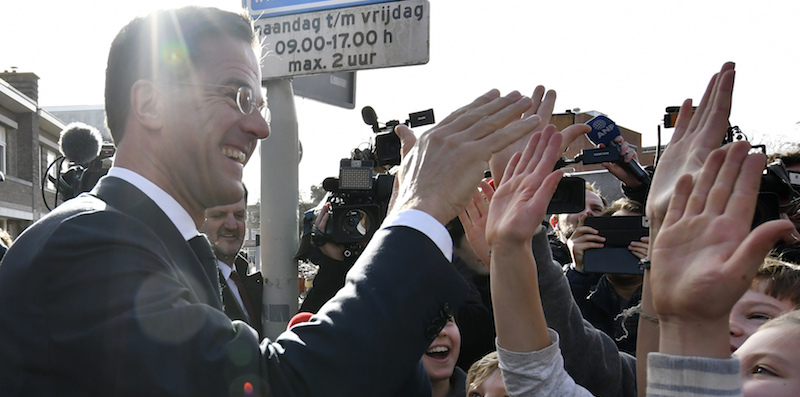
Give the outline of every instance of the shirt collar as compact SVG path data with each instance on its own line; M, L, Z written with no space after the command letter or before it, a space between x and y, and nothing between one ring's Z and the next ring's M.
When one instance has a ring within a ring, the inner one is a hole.
M158 186L141 175L131 170L113 165L109 170L107 175L121 179L131 184L140 190L158 206L167 216L179 231L186 241L198 235L199 233L190 215L175 199Z
M218 267L225 280L229 279L232 272L232 267L230 266L226 263L220 260L218 260Z

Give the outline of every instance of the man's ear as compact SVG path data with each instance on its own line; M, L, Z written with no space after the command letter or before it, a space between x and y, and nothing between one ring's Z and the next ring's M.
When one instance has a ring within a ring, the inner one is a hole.
M558 214L552 214L549 220L550 225L552 226L554 230L558 230Z
M158 87L154 82L145 80L138 80L133 84L130 95L131 105L131 117L137 122L149 130L160 130L163 126L163 117L165 114L165 99Z

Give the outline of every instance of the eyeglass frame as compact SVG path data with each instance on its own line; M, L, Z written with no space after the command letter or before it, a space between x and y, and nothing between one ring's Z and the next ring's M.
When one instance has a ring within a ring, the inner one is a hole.
M235 86L227 85L219 85L199 83L177 82L168 82L167 84L181 85L202 87L215 88L223 88L232 89L236 88L236 95L234 99L238 109L243 115L251 115L255 109L258 109L260 114L269 125L271 122L271 112L267 104L266 97L260 106L256 103L255 94L250 86L246 85L242 85L237 88ZM247 101L249 112L246 112L242 104L243 90L247 90L254 95L250 95L251 99ZM264 94L266 93L266 89L261 87ZM229 95L222 94L227 97Z

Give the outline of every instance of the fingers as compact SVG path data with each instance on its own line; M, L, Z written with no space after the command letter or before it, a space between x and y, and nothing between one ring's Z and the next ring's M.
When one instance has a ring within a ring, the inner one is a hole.
M754 229L736 249L730 259L726 264L724 271L731 274L742 274L744 280L752 280L756 272L759 265L763 262L764 258L773 246L780 241L791 241L795 239L796 230L790 221L780 219L763 223Z
M480 187L482 192L485 199L485 202L487 206L491 201L495 191L494 187L488 182L489 181L485 179L480 182Z
M533 103L531 107L524 113L523 117L528 117L537 114L542 103L543 98L545 91L545 86L540 85L535 88L531 97Z
M329 216L330 207L330 203L325 203L315 218L314 223L320 230L325 230Z
M680 141L687 132L689 128L689 125L693 117L692 100L690 99L686 99L680 108L678 116L675 125L675 130L671 139L671 143Z
M401 143L401 156L404 157L407 155L416 142L417 139L414 133L410 128L402 124L395 127L394 132L400 139Z
M457 110L452 113L447 117L438 123L438 126L444 126L450 123L456 119L464 113L472 109L477 108L486 104L499 97L500 93L497 89L493 89L477 98L471 103Z
M737 214L752 219L758 192L761 173L766 163L763 155L760 159L756 156L749 157L748 152L751 145L743 141L732 144L726 145L728 149L722 169L717 172L716 180L709 194L708 203L706 210L711 214L720 215L726 212L726 206L738 204L738 210L745 211ZM745 163L751 163L754 159L756 168L746 172L745 169L753 166L745 167ZM738 194L733 195L736 188ZM747 215L749 206L749 215Z
M561 145L558 153L560 154L567 150L568 147L579 137L584 136L591 131L591 127L585 124L574 124L561 131L562 139Z
M745 146L743 155L744 157L740 172L731 190L730 197L724 210L726 213L741 217L749 221L753 219L761 180L762 173L766 164L766 157L762 154L756 154L748 155L747 151L750 145L745 142L740 142Z
M530 98L524 97L517 91L514 91L505 96L495 98L489 102L476 107L470 107L462 112L463 109L456 112L461 112L456 118L446 124L450 131L459 132L463 131L468 132L468 140L476 140L484 136L502 128L513 121L518 120L526 109L531 106L532 102ZM440 124L437 129L442 130L443 125Z
M687 203L692 192L692 177L689 175L683 175L677 180L672 197L669 203L669 205L663 222L662 229L678 222L683 216L686 210Z
M723 165L728 148L721 148L712 152L708 157L694 185L686 207L686 215L693 216L701 214L706 209L707 199L708 195Z
M702 122L701 127L710 132L701 134L699 137L705 146L712 145L718 145L724 138L729 124L728 120L730 115L735 74L733 68L733 64L726 64L727 68L723 68L724 72L720 72L718 79L717 91L715 92L714 101L711 108L706 113L707 117Z

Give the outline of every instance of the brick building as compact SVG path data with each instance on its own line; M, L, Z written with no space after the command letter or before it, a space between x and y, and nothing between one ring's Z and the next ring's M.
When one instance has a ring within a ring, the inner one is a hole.
M0 184L0 227L8 231L15 238L29 225L49 212L44 200L53 208L55 197L55 186L48 181L42 188L42 181L49 165L60 155L58 143L60 131L65 127L65 123L52 114L40 108L38 104L38 76L32 73L0 72L0 170L5 178Z

